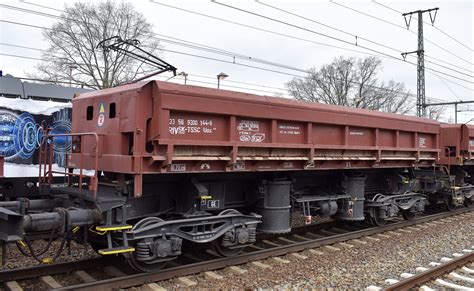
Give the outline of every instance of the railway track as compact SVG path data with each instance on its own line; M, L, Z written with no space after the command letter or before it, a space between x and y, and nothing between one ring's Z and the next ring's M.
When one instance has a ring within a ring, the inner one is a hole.
M85 270L89 271L93 269L100 270L111 273L110 277L118 274L112 274L114 270L110 268L121 260L115 257L98 257L96 258L42 265L18 269L6 270L0 272L0 282L2 282L6 290L12 290L19 291L24 289L18 284L18 281L30 281L29 285L36 286L36 281L41 282L40 285L59 286L59 283L55 284L55 280L51 275L57 275L68 274L69 277L76 276L76 280L69 281L76 284L84 281L85 282L91 281L88 274ZM124 272L122 275L126 275Z
M474 265L471 264L474 262L474 246L470 249L466 249L461 253L453 254L453 258L442 258L441 263L437 262L431 262L429 268L419 267L416 269L421 272L417 274L402 273L403 280L396 282L398 280L390 279L395 283L383 289L387 291L409 290L418 286L420 286L420 290L436 290L422 284L428 283L431 285L435 285L439 288L461 290L474 290ZM373 291L378 287L371 286ZM449 281L444 278L448 277ZM381 288L377 290L383 290Z
M313 248L322 247L332 250L351 245L346 243L360 243L362 238L378 240L384 237L384 233L393 231L408 232L416 230L415 225L442 219L447 219L451 216L462 215L473 210L464 208L455 211L423 216L414 220L393 222L382 227L351 227L341 228L328 223L328 228L322 229L308 228L305 233L302 227L295 233L261 240L258 244L248 249L247 252L235 257L220 257L211 251L204 252L206 257L200 258L193 254L184 254L181 261L169 267L155 273L134 273L130 274L113 267L114 263L111 259L85 262L74 262L58 265L44 266L0 272L0 282L8 281L10 285L7 289L18 285L16 281L25 279L41 281L43 286L47 285L51 289L76 290L109 290L121 288L127 288L189 275L207 271L207 275L212 277L216 274L208 271L231 267L238 272L238 265L251 262L259 267L265 268L265 264L258 261L272 257L279 261L279 256L291 254L298 258L305 258L299 252L307 250L317 253ZM107 275L89 276L84 270L94 265L104 266ZM77 278L62 280L73 284L62 284L55 280L53 276L66 273ZM186 278L182 278L185 285L192 282L186 282Z

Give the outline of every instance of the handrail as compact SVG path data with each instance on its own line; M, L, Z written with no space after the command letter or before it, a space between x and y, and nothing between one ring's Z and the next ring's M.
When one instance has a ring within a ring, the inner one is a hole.
M84 154L82 151L83 147L81 147L79 152L80 156L79 175L77 174L66 172L68 168L68 159L69 153L66 152L66 161L65 176L67 176L69 181L69 176L79 176L79 191L82 196L82 184L84 176L91 178L91 182L93 190L93 194L94 200L97 196L98 180L98 168L99 164L98 160L99 156L99 136L96 132L73 133L49 134L47 130L44 130L45 134L42 138L40 145L39 164L39 183L44 185L45 181L47 175L49 184L53 183L52 182L52 173L60 173L57 171L53 171L52 168L53 146L47 143L46 150L49 149L49 159L46 159L46 156L48 153L45 152L45 162L43 166L43 174L42 171L42 153L41 149L47 140L52 139L55 137L94 136L95 140L95 144L93 152L95 156L94 161L94 176L84 175L83 174L84 158ZM46 163L48 163L48 171L46 171Z

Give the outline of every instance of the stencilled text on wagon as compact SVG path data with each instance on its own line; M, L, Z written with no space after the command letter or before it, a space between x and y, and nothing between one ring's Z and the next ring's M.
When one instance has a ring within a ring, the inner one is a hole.
M196 119L174 118L169 118L169 130L170 134L174 135L197 134L210 134L214 133L218 128L214 127L215 122L210 119Z

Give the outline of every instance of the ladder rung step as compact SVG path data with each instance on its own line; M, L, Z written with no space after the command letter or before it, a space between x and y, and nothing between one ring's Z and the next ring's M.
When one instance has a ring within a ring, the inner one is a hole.
M127 230L132 228L132 225L124 224L115 224L117 225L112 225L96 226L96 230L99 231L112 231L123 230Z
M99 254L104 255L109 255L116 254L120 253L131 252L135 251L135 248L131 247L122 246L122 247L111 248L105 249L100 249L98 252Z

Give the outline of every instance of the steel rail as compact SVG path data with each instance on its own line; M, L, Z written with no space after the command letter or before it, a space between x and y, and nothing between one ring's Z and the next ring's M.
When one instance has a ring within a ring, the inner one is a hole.
M22 280L27 279L31 279L42 276L48 275L52 275L61 273L65 273L77 270L81 270L95 267L96 266L113 262L116 258L108 257L100 257L96 258L74 261L50 264L51 265L42 265L24 268L0 271L0 283L11 281Z
M389 291L402 290L409 290L417 286L430 281L439 277L454 270L467 264L474 261L474 253L469 253L460 257L459 257L435 267L413 276L409 278L405 279L387 287L383 290Z
M87 283L62 288L59 290L112 290L137 286L151 282L155 282L169 279L180 276L184 276L199 273L203 271L219 269L235 265L242 264L275 256L280 256L295 252L304 251L302 250L313 248L376 234L438 219L446 218L451 216L458 215L472 211L472 208L463 208L458 210L425 216L417 219L392 223L381 227L374 227L370 228L313 240L309 241L299 242L293 244L245 253L236 257L229 257L221 258L174 267L151 273L142 273Z

